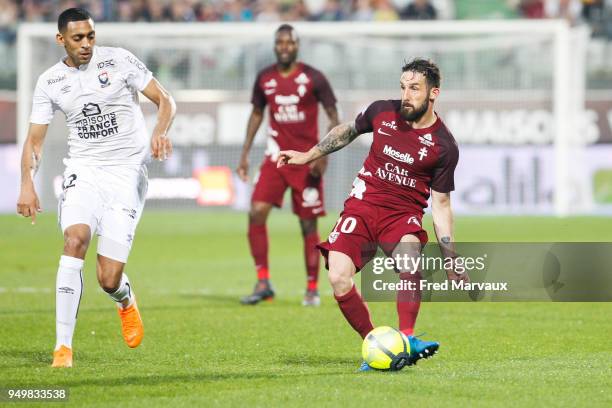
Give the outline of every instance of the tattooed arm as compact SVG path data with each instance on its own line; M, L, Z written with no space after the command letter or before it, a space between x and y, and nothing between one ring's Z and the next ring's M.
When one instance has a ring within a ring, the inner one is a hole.
M450 198L450 193L441 193L432 189L432 215L435 233L439 243L443 258L457 258L453 236L453 216ZM464 280L469 282L469 277L467 273L459 274L453 268L447 270L447 275L449 279L456 280Z
M359 134L355 128L355 122L348 122L336 126L330 130L323 140L306 152L300 152L289 150L280 152L278 163L279 167L286 164L306 164L311 162L324 156L341 149L353 141Z

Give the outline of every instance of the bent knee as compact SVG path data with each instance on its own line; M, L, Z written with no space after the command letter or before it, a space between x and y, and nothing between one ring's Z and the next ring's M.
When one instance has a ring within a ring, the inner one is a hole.
M119 287L120 280L119 282L118 282L113 279L109 278L105 279L101 279L99 283L101 288L107 293L112 293L116 292Z
M352 259L346 254L336 251L330 251L328 258L328 264L329 268L328 273L328 278L336 294L344 293L352 288L352 279L356 272L356 267L354 264Z
M350 284L352 278L350 274L343 273L339 271L335 271L330 266L330 270L328 272L328 277L330 284L334 287L343 287Z
M65 253L71 256L78 256L76 257L84 256L87 250L89 243L89 236L85 236L81 235L67 233L64 237L64 253Z
M260 202L252 203L251 208L249 212L249 219L250 223L261 224L265 223L268 215L271 208L271 204Z
M121 273L117 273L99 272L98 275L98 281L100 286L104 291L108 293L112 293L116 291L119 287L121 282Z
M356 273L356 269L351 260L347 255L331 252L328 261L329 266L328 275L329 280L332 286L344 286L351 284L353 275Z
M311 219L300 219L300 223L301 231L303 236L309 235L317 232L317 220L318 219L315 218Z

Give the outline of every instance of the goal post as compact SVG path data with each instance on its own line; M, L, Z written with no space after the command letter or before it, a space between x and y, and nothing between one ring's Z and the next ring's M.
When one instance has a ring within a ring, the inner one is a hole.
M399 98L398 81L401 64L412 57L429 57L440 64L443 80L437 108L461 146L463 175L485 191L483 198L474 193L460 192L459 211L467 213L525 213L566 215L590 212L592 207L588 179L578 167L585 164L580 128L585 105L585 65L588 28L571 28L565 20L506 20L502 21L454 21L378 23L294 23L301 40L300 58L322 70L328 76L338 99L343 120L351 120L356 112L375 99ZM179 105L179 114L190 115L176 131L181 160L189 157L190 165L175 163L153 172L162 178L168 176L188 179L200 164L235 166L244 132L251 86L258 69L273 61L272 36L278 24L218 23L145 23L127 24L101 23L96 25L97 44L126 47L145 62L171 91ZM26 135L32 92L38 76L61 57L63 50L55 44L55 24L21 24L18 33L18 142L23 143ZM330 170L340 188L328 177L326 194L334 208L340 207L355 171L367 148L367 137L363 143L338 155ZM494 170L510 173L492 177L492 170L482 167L482 179L491 176L489 181L478 184L479 173L473 161L492 162L479 154L507 161L506 168ZM528 165L521 155L533 157L538 171L544 174L552 192L540 191L529 170L512 171ZM50 139L65 143L66 132L58 126L51 128ZM243 200L248 188L233 181L234 200ZM42 174L44 184L56 177L57 168L47 168ZM531 129L520 131L521 119L533 124ZM154 206L172 206L153 198ZM197 123L199 133L194 132L190 124ZM504 129L496 134L496 121ZM236 208L244 207L244 203L233 203ZM264 136L259 135L260 147Z

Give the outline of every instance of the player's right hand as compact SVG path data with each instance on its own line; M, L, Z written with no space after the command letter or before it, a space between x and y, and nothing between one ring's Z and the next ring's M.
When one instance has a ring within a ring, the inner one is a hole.
M172 144L169 138L163 134L154 134L151 139L151 145L152 157L160 161L166 160L172 153Z
M248 180L248 175L249 165L248 158L244 157L241 157L239 164L236 170L237 174L239 177L243 182L247 182Z
M32 224L35 224L37 212L41 212L40 203L37 195L35 191L33 186L29 187L22 187L17 204L17 213L25 217L32 217Z
M292 150L286 150L280 152L277 162L277 167L279 168L283 166L288 164L295 165L301 165L306 164L310 162L310 158L308 152L300 152Z

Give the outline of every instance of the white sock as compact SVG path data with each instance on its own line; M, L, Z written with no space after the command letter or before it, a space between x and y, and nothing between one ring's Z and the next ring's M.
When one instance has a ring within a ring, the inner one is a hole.
M122 302L126 299L128 299L128 303L126 307L129 307L133 302L133 295L128 277L124 272L122 276L119 287L115 292L108 294L116 302L117 302L119 307L123 307Z
M56 282L56 342L55 351L62 345L72 348L72 339L75 327L83 286L82 271L84 260L64 255L60 259Z

